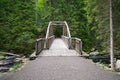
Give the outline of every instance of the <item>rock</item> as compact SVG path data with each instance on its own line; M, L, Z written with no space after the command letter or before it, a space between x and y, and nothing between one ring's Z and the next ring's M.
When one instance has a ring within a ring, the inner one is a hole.
M1 60L0 62L0 66L3 66L8 65L13 63L13 61L11 60Z
M4 65L3 64L2 60L1 62L0 60L0 66Z
M92 55L88 57L90 58L88 59L92 59L94 63L95 62L101 62L105 64L109 64L110 62L110 55Z
M88 58L89 58L89 54L85 53L87 52L82 51L82 53L81 57Z
M97 51L93 51L95 52L90 52L90 55L98 55L100 53Z
M13 61L16 62L22 62L23 59L21 58L17 58Z
M116 63L116 68L119 72L120 70L120 60L117 60Z
M0 52L2 54L10 56L15 56L19 57L19 55L11 53L5 52Z
M92 52L97 51L97 49L96 48L92 48L91 51Z
M30 56L30 58L28 59L32 60L36 59L37 55L36 56L36 52L33 52Z
M6 58L5 56L6 60L12 60L18 57L16 56L6 56Z
M0 60L2 60L6 58L4 56L0 56Z
M9 71L9 68L7 67L0 67L0 72L5 72Z

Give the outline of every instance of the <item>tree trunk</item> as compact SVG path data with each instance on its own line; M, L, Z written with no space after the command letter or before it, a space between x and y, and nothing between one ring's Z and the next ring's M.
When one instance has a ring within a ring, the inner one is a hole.
M114 59L113 46L113 27L112 14L112 0L110 0L110 59L111 65L111 69L114 70Z

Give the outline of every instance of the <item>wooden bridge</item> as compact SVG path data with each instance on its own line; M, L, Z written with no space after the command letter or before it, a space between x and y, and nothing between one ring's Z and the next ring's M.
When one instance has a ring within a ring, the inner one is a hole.
M47 32L46 31L46 36L45 38L41 38L37 39L36 44L36 55L41 54L38 56L77 56L82 55L82 43L81 39L73 37L72 38L70 32L69 27L66 21L50 21L48 25ZM62 33L60 38L55 38L58 36L55 36L55 27L61 27L62 29Z

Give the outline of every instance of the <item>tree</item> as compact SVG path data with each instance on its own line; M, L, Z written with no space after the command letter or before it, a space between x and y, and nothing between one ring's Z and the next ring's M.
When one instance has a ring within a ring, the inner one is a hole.
M112 70L114 70L114 60L113 47L113 25L112 12L112 0L110 0L110 54L111 66Z
M38 31L36 26L34 26L35 22L35 2L32 0L23 0L19 1L7 0L1 0L0 3L0 29L1 27L0 32L0 47L1 51L14 51L12 52L19 54L17 53L28 54L30 53L34 50L35 40L38 35Z

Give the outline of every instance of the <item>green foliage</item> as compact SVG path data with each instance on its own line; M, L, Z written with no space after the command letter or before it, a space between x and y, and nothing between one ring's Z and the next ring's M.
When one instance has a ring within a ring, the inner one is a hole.
M24 64L21 62L16 62L18 63L14 63L13 70L12 68L11 72L15 72L19 70Z
M84 43L84 46L83 46L85 50L87 50L91 48L90 45L91 47L91 43L89 37L90 39L91 32L90 34L90 30L89 27L90 29L89 25L88 27L86 23L88 22L87 19L87 11L85 10L86 4L87 3L83 0L70 1L66 0L55 0L57 1L51 0L45 0L44 3L40 4L38 0L38 5L42 5L40 6L44 5L44 7L38 7L37 5L37 8L39 8L37 12L38 16L37 14L37 23L39 23L38 27L39 26L43 26L41 28L44 30L42 31L46 31L47 25L49 21L67 21L70 27L70 30L73 37L77 37L82 39ZM61 31L56 31L57 33L56 35L58 36L60 32ZM49 12L49 14L44 14L44 11L42 10L45 10L45 13ZM41 12L43 13L40 13Z
M20 1L16 0L18 1L8 0L1 0L0 3L0 10L1 8L0 13L1 13L0 16L0 49L6 51L13 51L15 53L27 53L25 54L31 53L31 52L34 48L35 44L34 43L39 31L35 25L34 27L35 23L35 2L34 2L31 0L24 0L26 1L22 0Z
M109 1L107 0L96 0L90 1L92 0L86 0L87 4L86 11L87 9L87 16L88 22L87 26L88 26L91 28L89 29L91 33L90 38L90 39L92 43L92 47L93 47L99 50L99 51L103 51L104 50L108 52L109 50ZM92 42L93 41L95 42Z
M83 48L86 52L87 51L91 50L91 48L95 48L102 52L109 52L109 29L109 0L60 0L14 0L16 1L10 0L0 0L0 50L4 51L8 51L12 50L16 53L25 53L23 54L31 53L34 48L35 44L35 40L39 35L41 36L45 36L47 27L49 21L67 21L70 27L70 29L72 37L77 37L82 39L83 43ZM120 6L119 8L120 1L118 0L112 0L113 8L113 14L114 34L114 44L115 48L120 49L120 39L119 41L120 35L120 31L119 33L120 27L120 18L119 20L120 12ZM61 33L60 29L59 30L55 32L58 37Z
M113 17L114 31L114 43L115 49L118 49L119 51L120 47L120 20L119 15L120 17L120 9L119 4L120 6L120 1L116 0L113 0Z
M89 29L93 32L92 36L93 34L93 39L94 43L91 44L95 44L93 46L98 49L98 50L102 52L103 51L109 53L109 49L110 41L109 36L110 38L110 31L109 24L110 26L109 17L110 19L109 14L109 0L96 0L90 1L92 0L86 0L87 4L87 9L86 7L87 12L88 26L91 26L91 29ZM112 14L113 18L113 22L114 34L114 49L120 50L118 49L120 49L119 44L120 46L120 39L119 41L120 35L120 31L119 33L120 28L119 25L120 25L119 21L120 21L119 17L120 15L120 11L119 4L120 6L120 1L116 0L112 0L113 10L112 8L113 16Z

